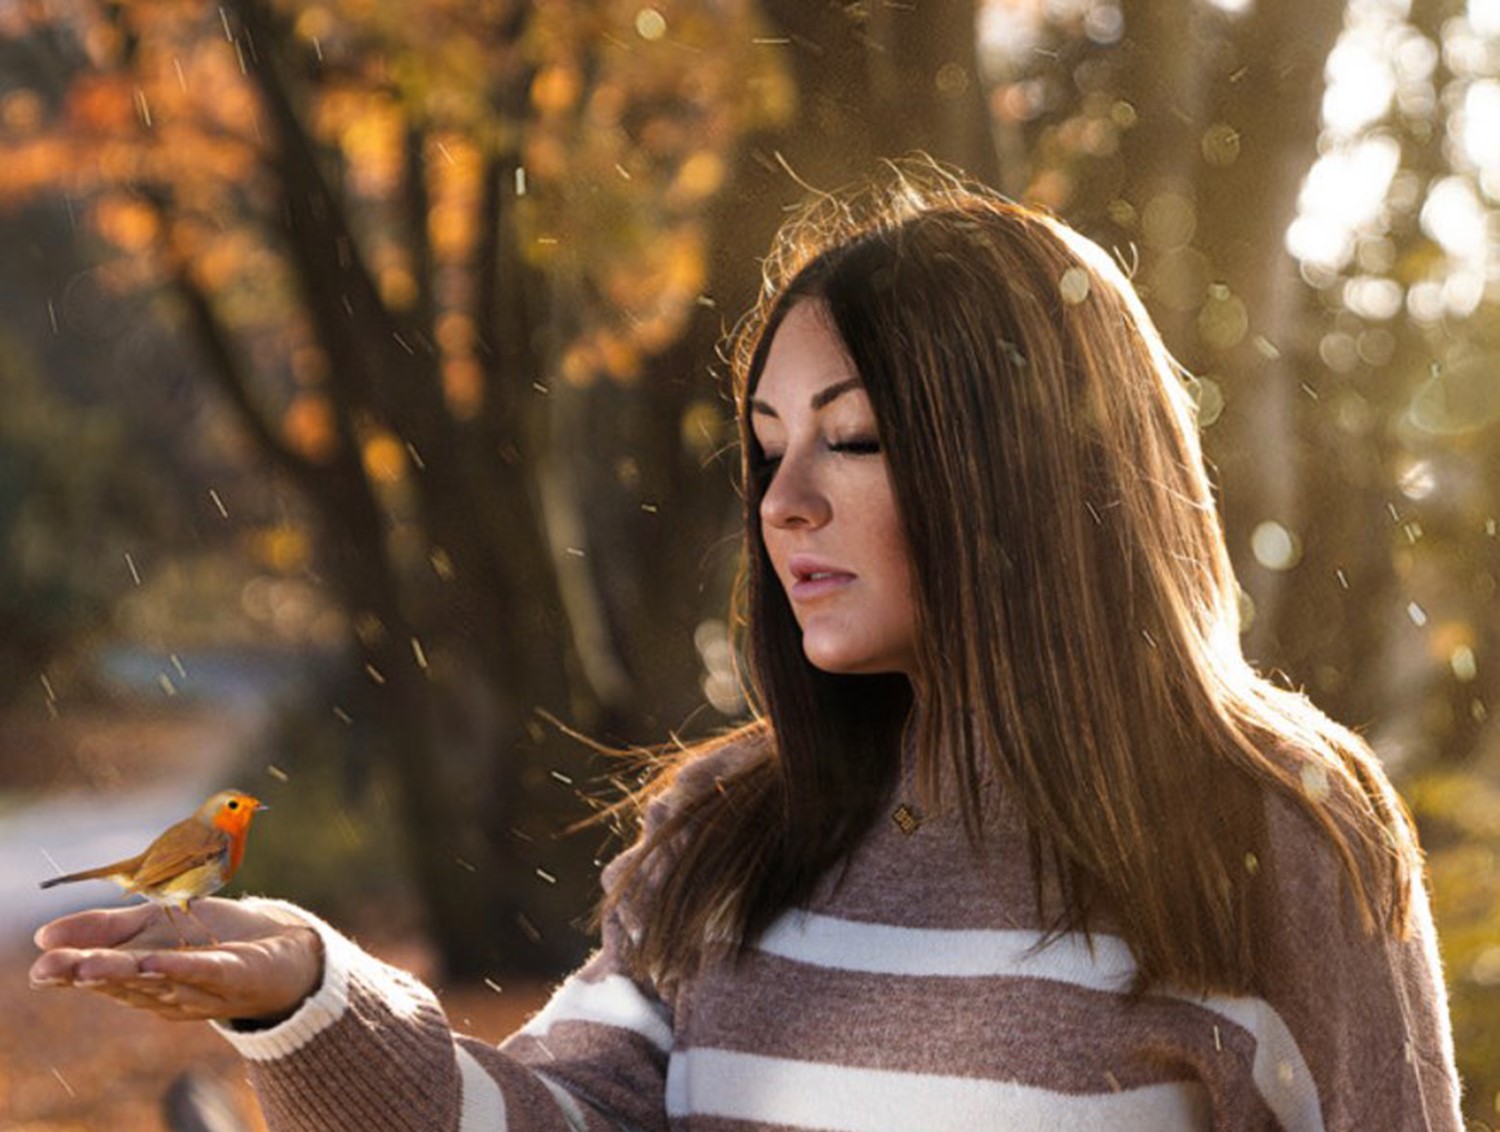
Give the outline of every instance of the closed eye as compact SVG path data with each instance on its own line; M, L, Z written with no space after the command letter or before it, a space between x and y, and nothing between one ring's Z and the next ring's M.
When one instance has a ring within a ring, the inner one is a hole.
M867 439L828 443L828 450L837 454L858 456L877 455L883 450L878 439ZM763 484L769 481L775 473L782 459L781 455L762 454L753 467L753 473L759 482Z
M880 441L870 440L851 441L834 443L829 445L830 451L855 455L869 455L878 454L881 450Z

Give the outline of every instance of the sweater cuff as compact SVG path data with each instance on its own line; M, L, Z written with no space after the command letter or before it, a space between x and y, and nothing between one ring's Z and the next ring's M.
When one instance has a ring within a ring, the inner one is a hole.
M265 1029L239 1029L233 1021L210 1021L210 1025L244 1057L253 1061L270 1061L296 1052L343 1016L349 1005L348 991L351 972L362 963L370 962L366 954L351 941L318 917L295 905L279 900L252 897L244 899L246 904L277 910L304 923L319 935L323 951L322 981L319 989L302 1002L293 1014L285 1020Z

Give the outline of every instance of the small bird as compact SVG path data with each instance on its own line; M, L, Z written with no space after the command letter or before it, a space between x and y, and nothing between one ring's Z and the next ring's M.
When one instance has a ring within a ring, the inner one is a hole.
M203 926L188 906L195 899L217 892L232 878L242 862L250 822L256 811L270 809L254 797L233 789L219 792L205 802L194 815L169 827L137 856L42 881L41 888L90 879L110 879L129 893L137 894L162 907L175 928L172 909L182 911ZM179 926L177 931L185 946L187 941Z

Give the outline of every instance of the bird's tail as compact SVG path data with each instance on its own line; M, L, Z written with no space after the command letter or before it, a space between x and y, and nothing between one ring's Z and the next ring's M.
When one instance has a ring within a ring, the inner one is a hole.
M91 879L105 879L133 875L137 870L142 860L141 855L105 865L48 879L40 882L40 887L44 889L62 884Z

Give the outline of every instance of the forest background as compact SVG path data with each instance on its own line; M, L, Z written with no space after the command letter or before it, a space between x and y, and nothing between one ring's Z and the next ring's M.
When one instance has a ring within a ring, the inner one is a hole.
M1061 216L1117 254L1188 371L1242 589L1247 656L1371 739L1416 813L1427 848L1470 1120L1500 1123L1500 676L1500 0L867 0L537 0L0 0L0 879L7 895L87 856L101 826L133 839L230 777L270 802L242 878L394 942L423 940L445 985L551 978L583 954L604 834L557 837L625 773L577 735L620 747L706 735L743 717L728 604L739 526L732 414L720 346L759 286L759 260L789 206L919 150ZM0 1066L0 1098L36 1128L93 1127L79 1098L22 1090ZM65 909L27 899L20 932Z

